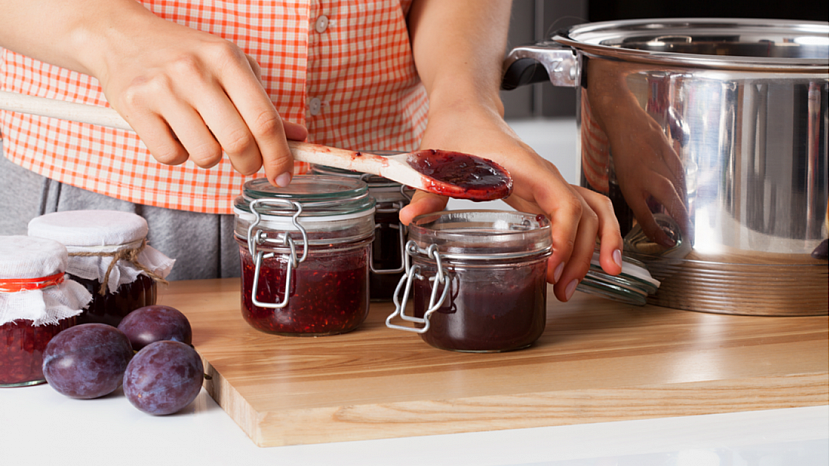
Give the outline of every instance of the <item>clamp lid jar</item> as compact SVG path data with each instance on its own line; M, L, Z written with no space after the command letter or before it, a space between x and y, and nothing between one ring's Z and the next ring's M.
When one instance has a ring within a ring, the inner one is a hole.
M547 291L546 274L547 259L551 253L550 223L544 216L517 212L471 210L435 213L416 217L410 225L406 253L406 271L394 294L395 312L388 317L386 323L391 328L419 333L424 341L440 349L470 352L494 352L514 350L527 347L537 340L545 328ZM404 311L410 290L414 301L413 316L406 315ZM392 324L396 317L412 322L413 326Z
M357 179L317 175L302 175L294 178L288 187L281 188L271 185L263 177L245 183L242 195L235 200L235 236L240 248L242 283L241 307L244 319L253 327L264 332L282 335L307 336L331 335L355 330L365 319L369 308L369 252L374 234L374 219L375 201L369 196L366 183Z
M399 222L399 211L409 203L414 193L414 189L383 177L320 165L312 165L311 173L362 179L367 183L369 194L376 202L375 220L376 228L372 249L372 259L370 263L370 298L375 301L391 301L394 289L404 271L404 248L407 227ZM391 155L399 153L391 151L373 151L378 155Z

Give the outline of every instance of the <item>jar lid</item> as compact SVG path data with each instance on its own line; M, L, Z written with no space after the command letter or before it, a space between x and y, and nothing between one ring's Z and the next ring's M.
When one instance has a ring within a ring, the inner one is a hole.
M433 244L442 256L449 259L470 260L488 260L511 259L541 254L549 254L551 249L550 222L545 216L511 211L485 210L461 210L457 211L445 211L418 216L409 224L409 237L421 249L426 250Z
M65 272L68 260L67 248L59 242L50 239L25 236L2 236L0 240L0 279L29 278L39 278Z
M78 315L93 297L82 285L64 276L68 259L68 254L65 246L57 241L44 238L21 236L0 236L0 281L11 282L29 279L45 279L30 281L33 286L23 286L17 283L17 289L0 291L0 325L19 320L29 320L33 326L55 324L61 320Z
M31 220L28 225L28 236L35 236L58 241L67 246L95 247L120 245L137 241L144 239L148 233L148 225L145 219L134 213L109 210L75 210L56 212L42 215Z
M600 265L598 252L594 252L589 271L577 287L577 290L587 293L596 295L627 304L646 305L648 295L655 294L661 283L652 277L644 263L623 254L622 272L618 275L610 275L604 272Z
M408 203L415 191L413 188L377 175L364 173L321 165L311 165L310 173L315 174L347 177L362 180L367 183L370 195L380 204L403 202ZM380 155L393 155L399 153L391 151L376 151L375 154Z
M271 184L264 178L258 178L244 183L243 195L236 198L233 209L239 214L252 214L250 206L252 201L262 199L279 199L298 203L303 207L301 217L315 217L344 216L373 212L375 202L368 194L367 184L359 179L337 176L315 175L300 175L295 177L287 187L277 187ZM260 205L257 210L263 216L292 217L297 210L289 203Z

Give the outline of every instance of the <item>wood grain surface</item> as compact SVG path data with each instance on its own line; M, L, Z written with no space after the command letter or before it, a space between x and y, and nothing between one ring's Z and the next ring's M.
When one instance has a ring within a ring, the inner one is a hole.
M241 317L239 280L235 279L172 282L160 289L159 303L178 308L187 315L193 327L195 345L211 378L204 383L211 396L259 446L304 444L600 422L821 405L828 405L828 317L769 317L722 315L646 306L629 306L578 293L570 303L559 303L549 291L547 329L538 342L529 349L501 354L474 354L447 352L430 347L416 334L388 329L383 322L393 308L390 303L373 303L368 320L356 331L342 335L316 338L286 337L264 334L248 326Z

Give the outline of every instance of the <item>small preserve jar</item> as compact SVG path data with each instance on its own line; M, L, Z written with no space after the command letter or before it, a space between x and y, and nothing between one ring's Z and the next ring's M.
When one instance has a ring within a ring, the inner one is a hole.
M310 173L357 178L367 182L369 195L376 200L375 223L375 236L372 246L372 259L370 263L370 299L376 301L391 301L394 290L404 271L404 246L406 238L406 226L400 223L399 211L408 204L414 192L412 188L376 175L359 173L332 167L313 165ZM398 152L374 151L378 155L396 154Z
M369 309L369 256L375 228L373 218L375 202L368 194L367 184L358 179L317 175L301 175L294 178L288 187L278 188L261 178L246 182L241 195L235 201L235 236L240 248L242 279L241 307L244 319L254 328L272 334L298 336L318 336L344 333L355 329L365 320Z
M32 219L27 227L29 236L43 237L63 243L69 252L67 271L70 277L85 286L93 294L93 300L78 318L78 323L101 323L117 326L127 314L141 307L155 304L157 299L157 281L163 281L173 267L174 261L147 244L148 225L145 219L134 213L106 210L76 210L50 213Z
M61 331L75 325L77 316L93 297L82 285L66 277L65 271L68 259L66 248L58 242L46 239L23 236L0 236L0 387L14 387L40 384L45 382L42 370L43 353L50 340Z
M395 311L386 321L388 327L419 333L424 341L440 349L468 352L499 352L526 348L538 339L545 328L547 291L546 274L547 259L551 253L550 223L545 216L518 212L469 210L429 214L416 217L410 225L406 250L406 271L395 292ZM413 296L413 317L404 313L410 291ZM395 317L411 322L413 326L393 324Z

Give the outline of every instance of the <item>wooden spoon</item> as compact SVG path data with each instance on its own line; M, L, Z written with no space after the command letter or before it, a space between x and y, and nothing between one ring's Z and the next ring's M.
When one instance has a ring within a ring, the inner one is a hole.
M418 189L451 197L481 201L500 199L509 196L512 191L512 179L507 171L495 162L477 156L442 150L423 150L387 156L341 149L297 141L288 141L295 160L376 175ZM0 109L102 126L129 131L133 131L129 124L113 109L0 91Z

